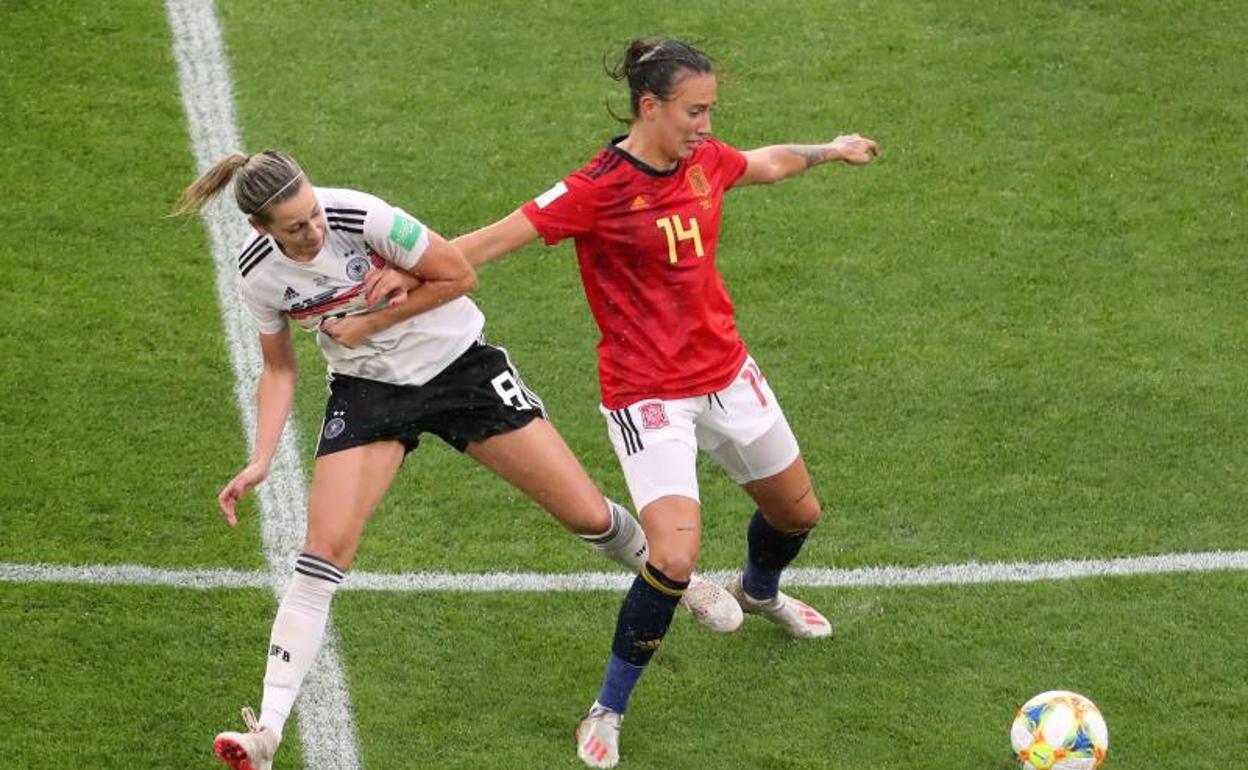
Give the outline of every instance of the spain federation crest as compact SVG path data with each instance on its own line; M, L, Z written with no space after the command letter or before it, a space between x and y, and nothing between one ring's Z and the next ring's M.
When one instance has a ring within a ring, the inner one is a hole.
M647 403L640 405L639 410L642 420L643 428L647 430L655 430L668 426L670 423L665 411L663 402L659 401Z
M709 195L711 191L709 183L700 164L696 164L690 167L687 177L691 188L695 194L701 197L705 197Z

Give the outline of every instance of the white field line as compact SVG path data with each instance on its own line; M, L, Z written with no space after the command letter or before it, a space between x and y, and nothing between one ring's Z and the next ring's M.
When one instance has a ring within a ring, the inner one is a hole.
M1248 551L1217 551L1091 560L1073 560L1049 562L970 563L915 567L872 567L852 569L798 568L785 572L784 587L873 588L918 587L946 585L1025 583L1100 577L1118 577L1223 571L1248 571ZM556 574L506 572L476 573L418 572L396 574L349 572L339 591L444 592L466 593L624 591L633 578L623 573L592 572ZM0 582L151 586L196 589L267 588L272 585L265 572L218 569L162 569L130 565L90 565L76 566L0 563ZM736 574L727 570L701 573L707 578L724 584Z
M226 55L212 0L165 0L191 143L200 174L224 156L243 147L238 134ZM203 217L210 237L225 336L235 375L235 391L248 443L253 441L256 418L254 392L262 362L252 322L239 297L234 252L247 234L244 219L232 207L228 193L206 208ZM325 642L317 661L303 684L299 700L298 721L307 767L332 770L357 770L360 765L349 696L338 651L337 637L332 625L326 629ZM258 490L265 555L269 566L269 585L281 598L303 538L306 505L303 474L297 450L299 440L289 422L267 480Z

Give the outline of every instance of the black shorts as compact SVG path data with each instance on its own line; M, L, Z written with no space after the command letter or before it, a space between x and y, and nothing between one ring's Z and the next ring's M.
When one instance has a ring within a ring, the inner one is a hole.
M401 441L408 453L416 448L423 432L433 433L461 452L471 443L523 427L535 418L546 416L541 400L526 387L503 349L475 341L470 348L427 383L419 386L399 385L334 373L330 382L330 393L316 453L318 457L361 445L388 440Z

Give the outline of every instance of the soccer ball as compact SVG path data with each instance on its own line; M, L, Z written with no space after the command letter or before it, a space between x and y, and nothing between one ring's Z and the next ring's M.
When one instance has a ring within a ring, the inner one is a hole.
M1011 740L1016 757L1026 770L1095 770L1103 761L1107 753L1109 742L1108 730L1103 717L1093 702L1081 695L1067 691L1048 691L1033 697L1021 707L1011 727Z

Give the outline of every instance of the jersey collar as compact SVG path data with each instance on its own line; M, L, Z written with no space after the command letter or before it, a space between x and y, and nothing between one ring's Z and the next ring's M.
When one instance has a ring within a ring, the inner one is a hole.
M646 175L660 178L673 176L680 170L683 160L678 160L678 163L669 170L664 171L656 169L643 161L630 154L617 145L626 138L628 134L613 137L607 145L607 149L615 153Z

